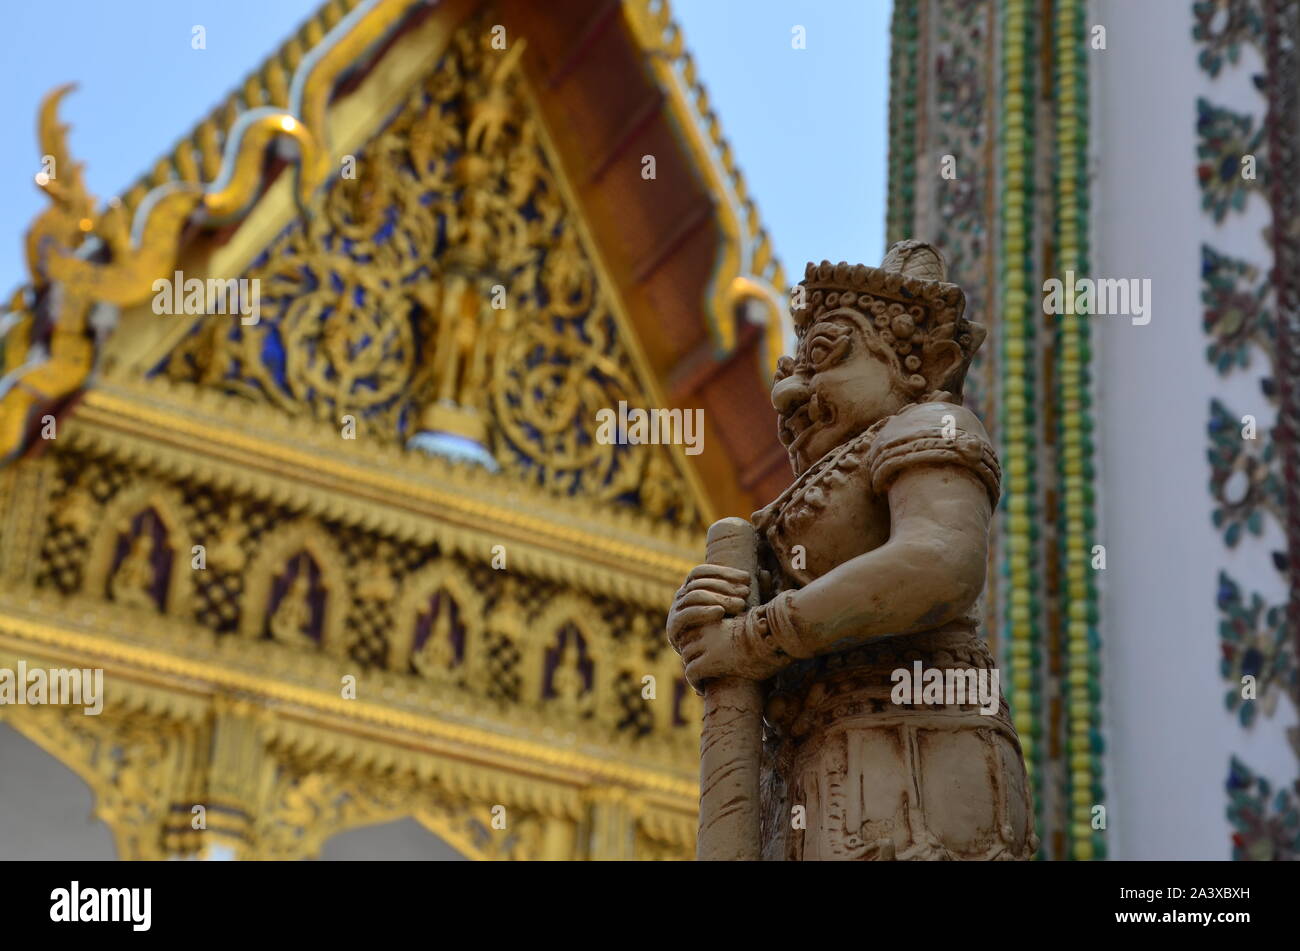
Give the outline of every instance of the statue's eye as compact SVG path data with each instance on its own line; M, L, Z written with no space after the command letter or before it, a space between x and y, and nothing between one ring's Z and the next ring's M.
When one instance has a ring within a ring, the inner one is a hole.
M849 344L849 336L845 334L837 335L819 334L810 340L807 352L810 365L814 370L823 369L838 361L847 351Z

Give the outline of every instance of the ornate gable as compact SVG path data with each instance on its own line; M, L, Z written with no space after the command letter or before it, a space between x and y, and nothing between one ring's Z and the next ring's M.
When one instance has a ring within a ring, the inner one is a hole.
M447 431L488 447L493 463L509 475L553 491L632 509L682 527L703 528L698 499L681 471L680 447L615 445L598 439L598 410L656 405L624 342L614 289L603 279L515 68L523 43L504 53L485 47L486 24L458 31L448 51L395 115L323 192L312 216L295 220L239 277L260 286L260 320L202 318L150 373L239 396L274 410L336 426L343 416L355 417L357 437L417 447L423 433Z

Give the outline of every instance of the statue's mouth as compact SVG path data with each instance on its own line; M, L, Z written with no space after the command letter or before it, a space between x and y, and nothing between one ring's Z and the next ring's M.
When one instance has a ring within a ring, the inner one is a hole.
M819 399L817 394L812 394L809 399L785 417L779 430L779 438L792 456L798 454L809 439L820 430L835 421L836 413L833 406Z

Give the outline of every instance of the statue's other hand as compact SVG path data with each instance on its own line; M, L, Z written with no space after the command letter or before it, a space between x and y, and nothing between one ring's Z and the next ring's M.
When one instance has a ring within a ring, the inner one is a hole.
M745 629L745 618L729 617L699 628L697 634L681 650L686 680L697 693L702 693L704 682L718 677L737 676L757 680L769 675L771 671L754 668L742 647Z
M719 621L724 617L742 614L746 609L751 586L748 572L719 565L700 565L691 571L684 585L677 591L668 615L667 632L670 645L680 653L695 631L703 625Z

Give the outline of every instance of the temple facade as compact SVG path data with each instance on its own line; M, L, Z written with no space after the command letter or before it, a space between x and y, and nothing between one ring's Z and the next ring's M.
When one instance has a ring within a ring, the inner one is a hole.
M789 477L784 454L765 416L751 420L789 323L779 306L784 278L665 4L578 2L559 4L332 0L135 185L103 205L84 192L53 92L40 109L40 152L58 163L43 181L51 202L27 233L30 284L14 294L6 318L0 434L0 667L103 669L103 707L3 704L0 719L86 781L120 857L314 858L329 838L353 828L407 818L466 858L678 858L694 854L699 705L663 635L665 610L716 516L754 509ZM601 431L601 409L623 410L622 429Z
M331 0L134 185L104 203L85 193L53 90L38 116L48 207L27 230L28 280L0 315L0 669L102 669L103 710L52 704L0 704L1 752L38 773L54 759L86 782L118 858L316 858L364 828L423 828L445 856L492 859L687 859L695 853L700 704L664 639L665 611L716 518L752 513L788 485L791 472L765 407L775 361L790 343L789 285L666 0ZM1041 859L1295 859L1300 853L1297 645L1300 641L1300 265L1296 241L1300 11L1286 0L893 0L891 29L887 238L933 241L987 332L964 391L1004 468L982 616L1027 762Z

